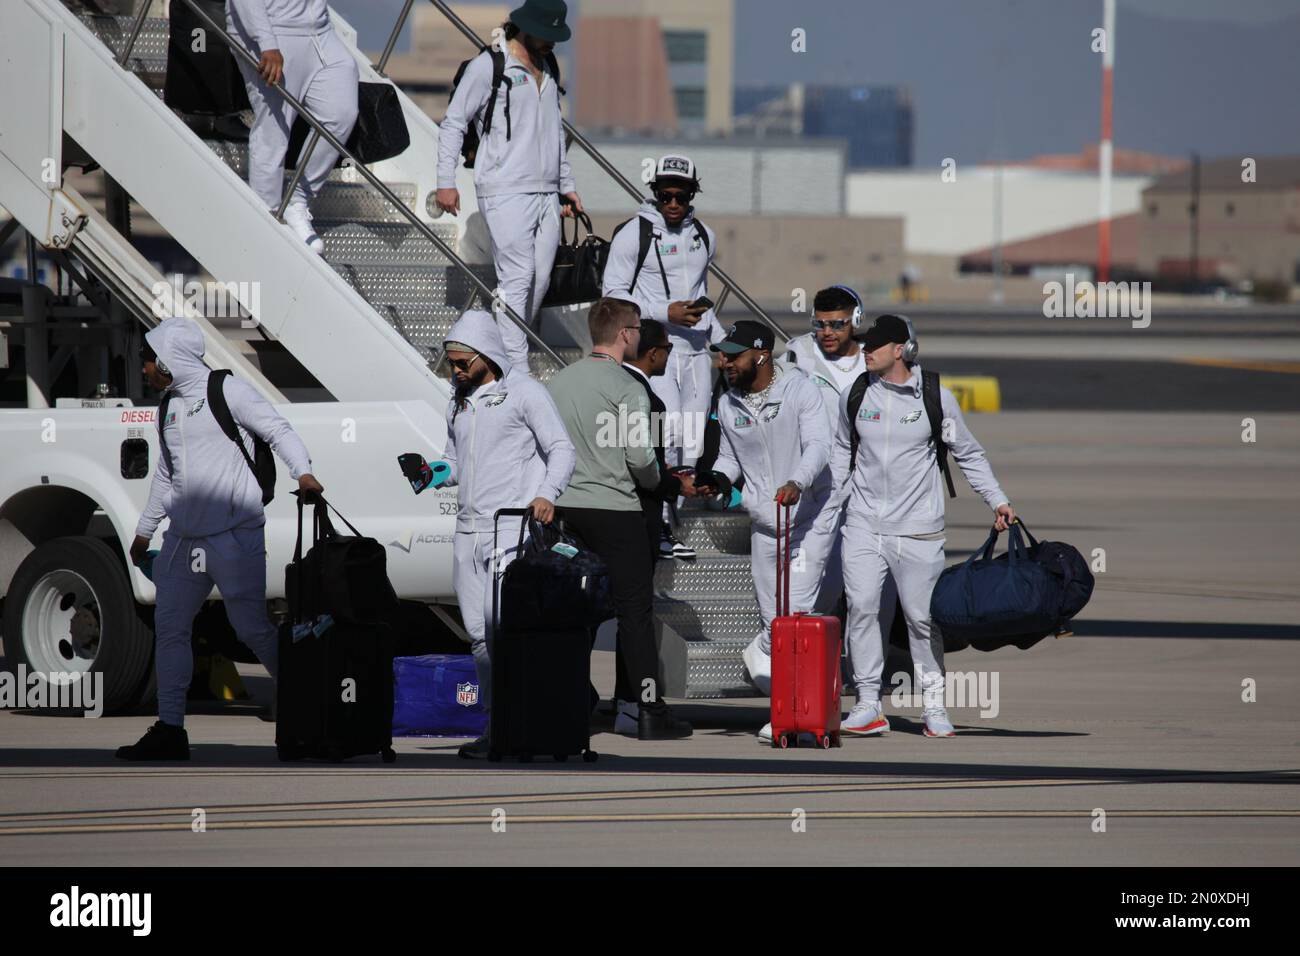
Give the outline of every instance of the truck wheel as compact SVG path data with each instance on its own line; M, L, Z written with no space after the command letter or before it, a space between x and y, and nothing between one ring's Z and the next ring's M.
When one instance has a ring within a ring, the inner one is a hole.
M54 539L37 547L21 564L14 575L4 602L3 630L8 667L15 672L23 664L27 672L102 675L102 699L95 700L107 715L135 705L150 677L154 637L134 599L123 561L113 549L99 539L79 536ZM74 677L57 682L63 684L84 678Z

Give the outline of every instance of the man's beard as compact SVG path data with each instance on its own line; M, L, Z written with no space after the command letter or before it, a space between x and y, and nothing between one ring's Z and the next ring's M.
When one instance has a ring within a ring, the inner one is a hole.
M744 391L752 391L752 385L757 375L758 369L757 365L751 365L747 371L737 369L733 385L738 388Z

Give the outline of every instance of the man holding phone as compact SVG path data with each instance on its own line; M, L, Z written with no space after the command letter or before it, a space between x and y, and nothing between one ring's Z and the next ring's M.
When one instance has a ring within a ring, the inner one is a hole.
M692 201L701 188L694 162L684 155L665 155L658 160L650 185L654 198L643 202L636 216L620 225L613 234L604 276L603 296L626 298L640 306L641 316L664 324L672 347L665 373L652 379L652 388L664 403L666 428L664 438L668 466L692 467L701 455L714 382L714 366L709 346L725 337L708 295L708 270L716 248L715 232L695 217ZM666 520L661 550L681 559L693 559L696 553L675 539Z

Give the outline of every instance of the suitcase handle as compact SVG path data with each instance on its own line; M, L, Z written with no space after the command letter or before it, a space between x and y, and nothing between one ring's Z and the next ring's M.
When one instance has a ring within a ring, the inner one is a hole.
M791 513L792 507L778 502L776 506L776 536L777 540L776 557L777 566L776 573L776 616L780 617L789 615L790 597L790 546L792 517ZM784 544L782 513L784 506Z

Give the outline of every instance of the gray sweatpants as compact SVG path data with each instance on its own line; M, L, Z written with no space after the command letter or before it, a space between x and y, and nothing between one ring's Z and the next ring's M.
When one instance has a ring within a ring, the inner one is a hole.
M284 61L282 87L302 102L339 141L346 142L356 121L358 109L358 67L350 52L332 29L315 36L281 36L279 48ZM269 209L278 209L284 187L283 163L296 113L277 91L266 85L252 67L240 60L239 65L254 114L254 123L249 138L249 185ZM309 202L325 184L339 154L323 138L317 145L296 188L294 201Z
M478 205L489 231L500 299L531 327L549 287L561 231L560 201L557 193L519 193L479 197ZM508 316L494 309L507 358L514 368L528 374L529 339Z
M493 601L492 553L493 535L491 531L459 531L454 535L453 552L453 584L465 629L470 636L479 684L479 698L486 710L491 705L491 674L490 655ZM518 553L519 518L502 520L498 542L501 551L497 565L497 580Z
M219 589L228 619L240 641L254 652L274 679L277 672L277 632L268 615L266 604L266 558L263 526L238 528L207 537L183 538L169 530L164 533L162 547L153 564L153 578L157 592L155 615L155 658L159 719L170 725L183 727L187 692L193 676L193 658L191 640L193 620L215 585Z
M933 588L945 565L943 536L931 539L877 534L856 521L851 513L844 526L842 552L848 611L847 628L853 679L860 701L879 700L886 652L881 624L882 596L886 598L886 580L892 575L908 626L909 645L916 673L915 684L920 689L926 706L943 703L944 672L942 639L931 627L929 606Z

